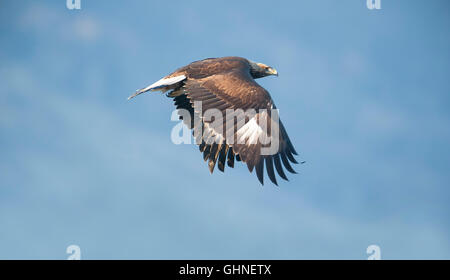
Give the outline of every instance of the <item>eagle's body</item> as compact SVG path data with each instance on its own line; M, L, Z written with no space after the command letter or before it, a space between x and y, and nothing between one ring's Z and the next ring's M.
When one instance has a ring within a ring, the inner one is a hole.
M269 93L256 83L254 79L270 75L277 75L276 70L261 63L255 63L241 57L224 57L222 58L211 58L194 62L177 70L153 84L136 92L131 98L147 91L169 91L168 96L174 98L176 108L186 110L191 115L191 121L183 120L187 127L194 128L194 136L212 173L217 162L218 170L224 171L226 161L229 167L234 167L234 159L240 160L246 163L250 172L255 169L259 180L263 185L264 162L269 177L273 183L277 184L274 167L282 178L287 180L281 162L288 171L295 173L289 162L297 163L293 156L297 154L282 124L272 112L276 108ZM226 122L227 118L226 114L233 109L246 111L254 110L256 114L245 115L241 120L244 124L238 127L239 119L238 114L232 116L232 123ZM215 109L222 112L224 120L217 125L215 118L209 118L204 114L210 110ZM271 145L266 142L277 143L270 153L260 151ZM271 131L264 134L267 129ZM195 132L200 129L200 134Z

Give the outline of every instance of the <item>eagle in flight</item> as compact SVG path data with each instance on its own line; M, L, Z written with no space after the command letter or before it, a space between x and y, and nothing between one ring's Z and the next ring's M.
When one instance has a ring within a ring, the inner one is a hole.
M194 62L175 71L149 86L135 92L129 99L147 91L157 91L168 92L167 96L173 98L176 108L180 111L188 112L188 116L179 113L181 119L193 132L194 136L205 161L208 161L208 166L211 173L216 165L219 170L224 172L225 163L233 169L235 160L245 162L250 172L254 169L261 184L264 184L264 166L265 164L268 176L273 183L278 186L274 167L281 178L287 180L283 167L291 173L296 173L289 162L298 163L293 156L297 154L282 123L278 118L278 112L268 91L255 82L255 79L278 74L274 68L239 57L224 57L220 58L210 58ZM212 117L206 114L210 109L222 112L226 117L226 121L218 119L216 115ZM240 114L232 113L228 112L240 112Z

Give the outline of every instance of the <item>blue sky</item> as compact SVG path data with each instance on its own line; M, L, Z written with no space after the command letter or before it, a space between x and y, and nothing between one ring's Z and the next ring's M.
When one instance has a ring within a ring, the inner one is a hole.
M364 1L155 1L104 1L81 0L81 10L67 10L65 0L31 1L2 1L0 7L0 259L65 259L67 245L80 245L82 259L367 259L366 248L373 244L380 246L383 259L450 259L450 176L448 170L450 162L450 85L448 77L450 70L450 3L446 1L382 1L382 10L368 10ZM268 184L262 187L244 165L211 175L196 146L172 144L170 140L172 101L159 94L142 95L128 103L125 99L138 88L146 86L179 67L198 59L229 55L241 56L276 67L281 76L257 80L272 94L295 147L306 164L295 167L300 173L278 187Z

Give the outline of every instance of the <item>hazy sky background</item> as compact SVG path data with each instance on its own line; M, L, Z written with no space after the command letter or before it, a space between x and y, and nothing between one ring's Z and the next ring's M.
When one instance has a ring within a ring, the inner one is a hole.
M81 0L81 10L67 10L65 0L31 1L0 1L0 259L65 259L67 245L80 245L82 259L367 259L366 248L372 244L380 245L383 259L450 258L450 81L450 1L382 1L382 10L368 10L365 0L328 1L105 1ZM128 103L126 98L138 88L146 86L179 67L199 59L230 55L242 56L275 67L281 75L258 80L272 95L295 147L306 164L295 166L299 173L276 187L267 182L264 187L241 163L224 174L216 171L211 176L196 146L171 144L170 131L176 123L171 121L172 101L158 93L142 95Z

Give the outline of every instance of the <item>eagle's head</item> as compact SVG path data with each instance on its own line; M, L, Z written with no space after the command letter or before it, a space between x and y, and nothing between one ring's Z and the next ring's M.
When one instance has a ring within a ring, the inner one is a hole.
M277 70L273 68L262 63L260 63L249 61L250 65L250 72L252 76L254 79L259 78L265 77L270 75L274 75L278 76L278 74Z

